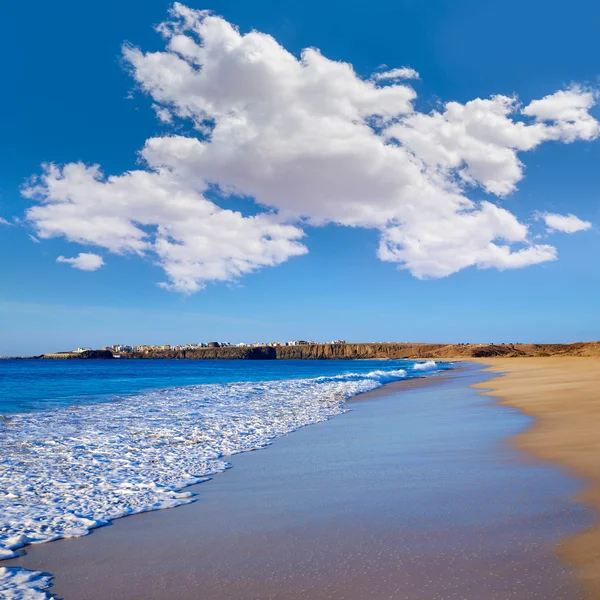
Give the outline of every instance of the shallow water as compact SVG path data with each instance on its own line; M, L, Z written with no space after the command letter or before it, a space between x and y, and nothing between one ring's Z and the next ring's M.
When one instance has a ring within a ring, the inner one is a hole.
M56 575L54 591L66 600L205 599L385 599L549 600L574 600L582 597L568 570L553 555L558 540L589 525L592 517L570 499L580 484L552 466L529 459L506 443L506 438L526 427L530 420L515 411L495 404L466 386L483 377L471 369L444 376L434 384L408 388L395 383L350 402L351 412L284 437L264 451L237 455L231 459L234 468L197 487L199 502L170 511L160 511L123 519L84 538L29 548L29 555L8 564L51 571Z
M0 360L0 413L39 411L109 401L146 391L203 384L221 384L239 382L275 381L333 376L351 372L359 374L379 369L386 370L409 368L409 375L411 366L425 361L387 360L380 361L366 360L287 360L283 361L213 360L35 360ZM443 363L438 368L447 368Z
M4 414L0 419L0 558L12 557L21 546L83 535L113 519L137 513L175 507L195 500L185 488L229 467L222 457L264 447L275 439L308 424L319 422L344 412L346 399L391 381L435 373L450 367L429 361L321 361L317 363L236 361L202 363L187 361L5 361L1 363ZM0 570L0 592L12 598L24 597L25 589L36 585L22 574Z

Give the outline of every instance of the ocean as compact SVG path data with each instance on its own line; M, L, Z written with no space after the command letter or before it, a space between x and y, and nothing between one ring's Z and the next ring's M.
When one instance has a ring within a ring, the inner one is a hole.
M92 529L125 515L173 507L194 501L195 497L185 489L229 468L228 456L260 448L301 427L328 419L347 410L346 401L354 395L375 389L391 381L434 375L453 367L447 363L402 360L268 361L87 360L80 361L1 360L0 369L0 558L11 558L19 548L29 544L85 535ZM7 598L45 597L42 575L0 568L0 593Z

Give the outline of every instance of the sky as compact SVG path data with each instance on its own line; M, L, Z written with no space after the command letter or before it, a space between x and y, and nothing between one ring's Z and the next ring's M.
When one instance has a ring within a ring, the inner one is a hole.
M458 342L563 342L600 339L597 299L600 294L600 97L600 63L594 43L600 5L580 0L565 4L508 1L499 6L474 1L276 2L215 1L209 4L108 0L102 3L6 3L1 7L4 92L0 97L0 355L22 355L111 344L265 341L285 339Z

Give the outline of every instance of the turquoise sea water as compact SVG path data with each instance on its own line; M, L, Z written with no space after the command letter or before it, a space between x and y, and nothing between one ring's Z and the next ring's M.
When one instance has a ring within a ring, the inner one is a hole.
M23 545L81 536L115 518L190 503L196 498L186 488L228 468L228 456L265 447L278 438L306 425L326 420L347 410L345 401L362 392L370 391L392 381L435 375L453 366L432 361L384 360L282 361L90 360L54 361L32 360L1 360L0 365L0 559L13 557ZM14 599L46 597L44 576L0 568L0 597Z
M253 361L241 360L219 361L169 360L31 360L8 359L0 361L0 413L37 411L104 401L144 391L202 384L222 384L236 382L253 382L324 377L353 373L359 376L377 370L389 372L406 368L408 377L426 375L427 371L411 371L411 366L416 361L398 360L375 361L371 360L332 360L310 361L295 360L277 361ZM448 364L440 363L435 367L438 371L450 368Z

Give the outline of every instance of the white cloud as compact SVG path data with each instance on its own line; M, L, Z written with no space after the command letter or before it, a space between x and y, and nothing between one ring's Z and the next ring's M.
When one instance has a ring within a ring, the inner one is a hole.
M515 190L518 182L523 176L523 165L517 154L534 148L544 141L572 142L577 139L592 140L600 136L600 125L587 111L593 106L596 97L594 93L574 87L532 102L522 110L516 98L498 95L488 99L476 99L463 104L452 102L447 103L442 112L434 111L428 114L414 112L387 129L386 134L391 138L397 140L423 162L428 169L441 171L445 175L452 170L467 183L481 185L487 192L503 197ZM512 116L520 114L536 117L536 121L531 124L513 120Z
M573 86L522 107L514 97L502 96L448 104L426 115L414 110L415 91L409 85L394 82L403 67L362 80L349 64L329 60L312 47L296 58L268 35L255 31L244 35L222 18L174 4L169 19L158 28L165 40L165 51L148 53L126 45L123 54L140 89L150 96L159 119L166 124L174 117L190 120L198 133L148 138L142 150L143 168L105 177L99 167L73 163L64 166L46 165L42 176L26 185L23 194L39 202L26 215L40 238L63 236L71 241L100 247L117 254L130 253L151 256L167 273L166 287L192 293L209 281L227 281L305 253L302 226L332 224L377 229L382 236L378 255L421 278L445 276L466 267L513 269L557 258L553 246L532 244L528 230L511 212L490 202L476 203L465 192L474 186L501 197L513 192L524 171L519 154L549 140L567 142L596 139L600 132L599 123L587 113L597 97L590 91ZM232 194L254 200L260 214L249 216L226 208Z
M306 253L305 247L297 241L304 233L294 226L281 224L275 215L261 214L255 217L244 217L238 212L223 210L203 197L201 188L195 188L165 172L132 171L119 176L105 177L98 167L88 167L81 163L73 163L61 168L47 164L43 174L24 191L29 197L42 199L43 203L28 210L28 217L34 224L41 239L63 235L70 241L102 247L116 254L153 254L168 276L169 282L163 285L180 291L195 292L208 280L231 280L265 266L275 266L291 256Z
M592 227L592 223L580 219L573 214L563 215L552 213L543 213L539 216L545 221L549 231L557 231L567 233L573 233L590 229Z
M557 259L555 247L544 245L531 245L516 251L511 251L510 243L521 242L526 244L528 230L511 213L488 202L483 202L480 210L468 211L445 218L418 223L418 227L389 227L383 234L377 255L384 261L399 262L419 278L443 277L470 266L503 269L517 268Z
M171 113L167 108L163 107L153 104L152 107L156 113L157 117L162 123L167 124L173 124L173 117Z
M419 73L415 70L409 67L402 67L389 70L390 71L381 72L374 74L372 78L376 80L383 80L406 79L420 79Z
M0 218L0 225L11 225L11 223L5 219L1 217Z
M69 258L62 256L57 257L56 262L69 264L74 268L85 271L94 271L103 266L104 262L101 256L91 253L80 253L75 257Z
M539 122L548 121L553 123L549 129L548 139L556 139L567 142L571 142L577 139L590 140L596 139L599 134L599 123L588 112L596 102L598 95L597 91L586 90L578 86L574 86L569 89L559 91L540 100L535 100L523 109L523 114L534 117Z

